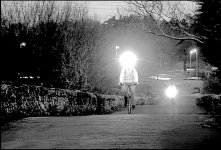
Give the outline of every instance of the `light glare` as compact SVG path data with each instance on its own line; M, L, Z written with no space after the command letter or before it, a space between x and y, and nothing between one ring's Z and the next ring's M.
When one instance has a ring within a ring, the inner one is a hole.
M125 68L130 67L134 67L136 63L136 59L137 60L135 55L131 52L126 52L122 54L120 58L120 64L123 65L121 66Z
M198 52L197 51L197 49L194 49L190 51L190 54Z
M176 97L177 91L176 87L173 85L171 86L169 86L166 90L166 94L169 98L173 98Z

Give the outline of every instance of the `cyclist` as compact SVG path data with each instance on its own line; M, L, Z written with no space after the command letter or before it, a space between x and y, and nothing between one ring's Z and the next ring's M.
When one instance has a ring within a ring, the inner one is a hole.
M130 61L126 62L127 64L123 66L122 70L121 68L120 76L119 80L121 85L122 85L122 89L124 97L125 102L125 106L127 106L128 97L127 96L128 89L127 88L129 88L129 90L131 94L132 108L134 109L136 104L135 103L135 88L137 83L138 85L138 74L136 69L135 68L133 63L131 63L132 60L130 59ZM127 85L123 83L132 83L132 85L128 87L127 87ZM127 55L124 57L129 58L130 58L132 57L128 57L131 55Z

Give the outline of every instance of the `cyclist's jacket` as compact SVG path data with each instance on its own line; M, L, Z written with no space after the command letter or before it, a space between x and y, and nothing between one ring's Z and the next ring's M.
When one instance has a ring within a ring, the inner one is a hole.
M138 83L138 74L135 68L134 67L132 68L124 68L121 70L120 77L120 83L130 82L134 82Z

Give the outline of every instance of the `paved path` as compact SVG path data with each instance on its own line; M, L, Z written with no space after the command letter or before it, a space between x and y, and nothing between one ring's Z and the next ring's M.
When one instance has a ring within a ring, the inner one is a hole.
M220 142L221 137L219 132L215 129L211 128L204 128L205 119L208 117L203 110L196 106L194 102L195 97L190 95L182 96L177 99L177 104L173 109L167 100L160 105L147 105L137 106L130 116L126 111L117 112L109 115L76 116L70 117L30 117L14 122L7 126L3 126L1 129L1 148L6 149L31 148L64 149L68 148L75 149L73 148L84 149L94 149L113 148L122 149L126 148L132 149L136 148L167 149L188 149L213 147L217 146Z

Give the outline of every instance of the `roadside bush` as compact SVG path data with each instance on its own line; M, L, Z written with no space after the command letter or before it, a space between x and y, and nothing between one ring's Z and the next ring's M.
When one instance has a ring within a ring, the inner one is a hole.
M210 94L221 94L221 81L220 76L221 78L221 73L219 71L215 71L204 81L203 88L203 93Z
M202 107L206 109L209 113L210 112L221 115L221 95L218 95L211 94L207 95L204 95L200 97L199 96L196 100L196 103L197 105Z
M31 116L35 117L40 116L61 116L80 115L103 114L110 113L119 110L123 107L123 97L115 95L109 95L95 94L88 92L84 92L77 90L72 90L53 88L47 88L39 86L28 85L16 86L1 84L1 122L5 123L13 120Z
M117 111L123 108L124 106L124 98L122 96L112 95L95 94L97 98L97 113L100 114L108 114L114 111Z
M138 95L137 93L135 100L136 98L136 104L139 105L155 105L159 103L159 101L158 101L154 98L151 96L146 96L145 94L139 93Z

